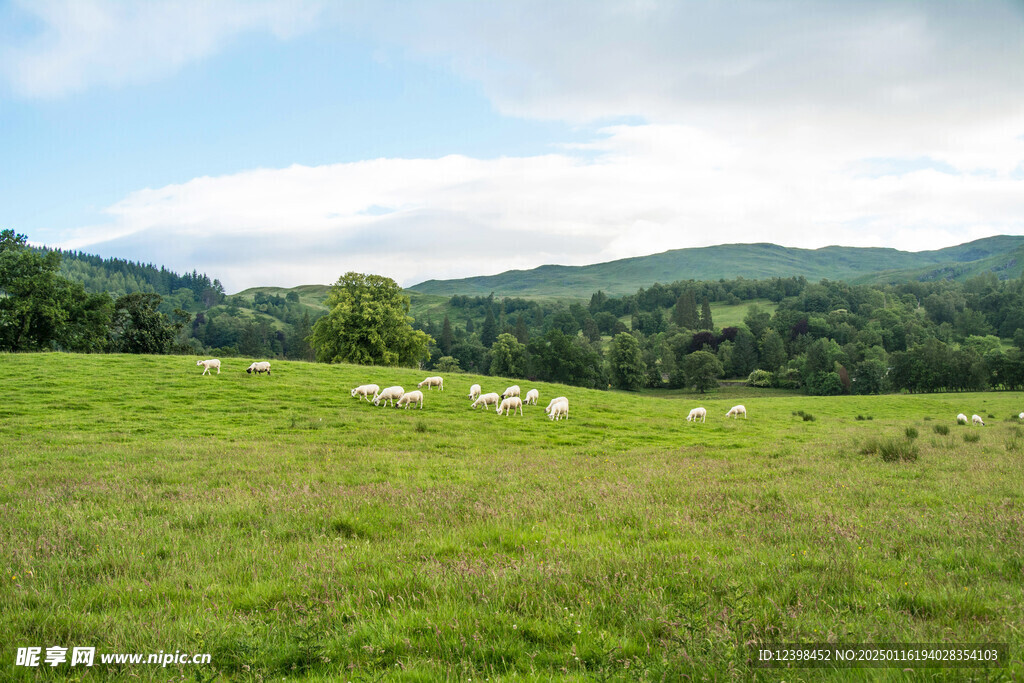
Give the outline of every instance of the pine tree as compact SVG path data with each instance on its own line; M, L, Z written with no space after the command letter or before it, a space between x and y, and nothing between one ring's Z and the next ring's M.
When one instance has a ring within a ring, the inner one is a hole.
M497 325L493 311L493 307L488 306L487 310L487 314L480 333L481 342L485 348L490 348L496 339L498 334Z
M439 342L441 351L443 356L451 356L451 350L454 339L449 318L446 313L444 317Z
M694 292L688 289L682 293L677 301L673 311L672 320L677 326L687 329L698 329L699 321Z
M515 335L518 341L524 344L529 341L529 334L524 315L520 313L517 318L515 330Z
M709 330L713 330L713 325L712 314L709 300L707 296L705 296L702 303L699 325L700 329Z

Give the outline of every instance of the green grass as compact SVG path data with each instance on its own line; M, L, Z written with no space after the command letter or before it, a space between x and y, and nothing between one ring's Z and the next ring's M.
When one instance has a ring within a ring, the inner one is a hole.
M753 642L1009 642L1012 664L998 676L1023 675L1024 479L1020 426L1005 419L976 430L977 443L927 430L926 416L945 421L960 411L1015 415L1024 398L1018 393L816 398L736 389L702 397L676 392L629 394L517 381L541 391L541 404L512 419L467 408L470 382L500 393L511 380L450 374L445 392L427 392L423 411L375 407L348 396L357 383L413 385L427 374L413 370L274 362L272 376L248 377L242 361L225 360L223 374L203 377L191 357L2 354L4 400L0 404L0 628L0 679L38 680L41 671L12 666L17 646L95 646L99 652L210 652L213 664L203 667L99 666L91 672L102 679L187 680L524 680L849 679L849 671L756 672L745 644ZM920 430L912 459L885 460L865 446L904 441L908 426ZM553 424L542 409L556 394L570 398L570 419ZM906 680L898 669L854 672L864 679ZM686 424L686 411L699 404L708 408L707 424ZM741 397L750 419L726 420L723 415Z

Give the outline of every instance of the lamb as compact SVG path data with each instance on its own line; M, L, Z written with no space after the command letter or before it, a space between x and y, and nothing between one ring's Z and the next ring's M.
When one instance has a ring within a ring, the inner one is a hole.
M738 418L739 415L743 415L744 419L748 418L747 417L747 413L744 405L735 405L726 415L726 417L731 417Z
M707 412L705 408L701 407L698 407L691 410L686 418L688 422L691 421L695 422L697 421L706 422L706 416Z
M569 404L567 397L558 397L553 399L545 409L545 412L551 420L561 419L563 416L568 419Z
M520 396L520 387L517 385L512 385L505 390L502 394L502 398L505 398L514 396L516 397Z
M535 389L532 389L527 392L524 404L529 404L536 405L539 398L539 391Z
M402 395L398 400L396 407L404 406L406 410L414 403L419 403L419 409L423 409L423 401L424 397L421 391L416 390L411 392L403 393Z
M250 365L250 367L245 371L250 374L261 374L265 372L269 375L271 370L269 362L264 361L262 362L255 362Z
M956 420L958 425L965 425L968 423L968 419L966 415L961 413L956 416Z
M490 405L498 405L500 398L498 394L494 392L480 395L473 403L470 407L475 409L478 405L482 405L485 409Z
M364 385L361 385L351 390L351 397L360 397L368 401L371 401L371 396L376 396L380 389L377 384L368 384Z
M395 401L400 399L405 393L404 388L400 386L393 386L385 389L375 395L372 401L373 405L377 406L381 405L381 402L387 403L390 402L393 407Z
M468 397L474 400L480 396L482 389L479 384L473 384L470 388Z
M204 367L202 375L211 374L210 371L212 368L216 368L218 374L220 374L221 363L219 359L212 359L208 360L203 360L197 361L196 365Z
M435 386L439 387L440 390L443 391L443 378L439 376L435 376L431 377L427 377L416 386L420 388L425 385L428 387L428 390Z
M510 414L514 414L517 408L522 417L522 400L518 397L508 397L503 400L496 411L498 415L502 415L504 413L506 417Z
M972 424L975 425L985 426L985 424L980 416L976 414L972 415Z

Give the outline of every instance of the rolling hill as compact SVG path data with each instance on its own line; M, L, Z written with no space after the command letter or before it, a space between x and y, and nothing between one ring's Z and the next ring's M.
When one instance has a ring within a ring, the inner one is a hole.
M514 270L494 275L448 280L429 280L408 288L415 292L444 295L476 295L569 297L586 298L599 289L610 295L631 294L656 282L668 283L680 280L706 280L803 276L811 280L827 279L869 283L915 280L962 279L990 271L1001 278L1018 277L1024 268L1024 236L994 236L939 250L910 252L887 248L867 248L832 246L812 250L785 247L769 243L719 245L710 247L681 249L585 266L546 265L530 270Z

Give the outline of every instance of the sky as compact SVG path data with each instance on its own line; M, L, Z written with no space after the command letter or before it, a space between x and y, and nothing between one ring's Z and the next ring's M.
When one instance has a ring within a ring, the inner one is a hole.
M552 263L582 265L684 247L768 241L792 247L879 246L915 251L945 247L992 235L1024 233L1024 4L1018 1L886 0L508 0L504 2L268 0L0 0L0 227L28 235L30 242L210 274L231 293L252 286L330 284L347 271L383 274L407 286L429 279L482 275Z

